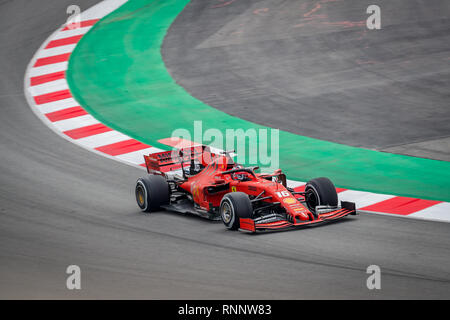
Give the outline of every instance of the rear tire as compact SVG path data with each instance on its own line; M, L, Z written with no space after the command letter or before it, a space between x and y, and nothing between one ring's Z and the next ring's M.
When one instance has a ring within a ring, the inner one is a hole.
M316 206L321 205L338 206L338 198L335 186L331 181L331 180L325 177L319 177L311 180L307 182L305 189L305 197L307 205L310 211L315 214L315 210Z
M242 192L233 192L225 195L222 199L220 206L220 212L222 220L224 224L228 229L233 230L237 230L240 225L239 218L252 218L253 212L253 208L248 195Z
M168 204L170 199L169 186L165 178L161 176L157 175L149 175L138 179L136 183L135 192L136 200L138 205L143 212L150 212L158 209L161 205Z

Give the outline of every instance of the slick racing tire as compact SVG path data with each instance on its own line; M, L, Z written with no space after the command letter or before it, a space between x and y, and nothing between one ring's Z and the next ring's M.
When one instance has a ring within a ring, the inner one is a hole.
M338 198L335 186L328 178L324 177L320 177L311 180L307 182L305 189L305 195L306 203L310 211L315 214L316 206L322 205L337 206L338 204Z
M157 175L149 175L138 179L136 183L135 192L136 200L138 205L142 211L147 212L153 211L158 209L161 205L168 204L170 196L169 191L169 187L168 183L164 177Z
M249 198L246 193L240 192L233 192L225 195L222 200L220 206L220 210L221 218L226 227L231 230L236 230L239 228L240 224L239 218L252 218L253 208Z

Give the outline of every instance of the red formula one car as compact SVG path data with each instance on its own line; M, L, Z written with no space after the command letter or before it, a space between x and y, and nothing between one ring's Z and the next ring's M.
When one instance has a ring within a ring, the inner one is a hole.
M135 189L137 203L141 210L147 212L161 208L182 213L191 213L214 220L222 220L227 228L233 230L239 229L251 232L273 230L281 230L333 221L351 214L356 215L355 204L350 202L342 202L339 207L336 190L332 182L327 178L317 178L309 181L306 185L304 192L296 192L286 184L286 177L279 168L272 174L255 173L258 167L246 168L234 162L229 153L212 153L208 146L194 146L178 150L156 153L144 157L149 175L138 179ZM179 169L177 174L173 169Z

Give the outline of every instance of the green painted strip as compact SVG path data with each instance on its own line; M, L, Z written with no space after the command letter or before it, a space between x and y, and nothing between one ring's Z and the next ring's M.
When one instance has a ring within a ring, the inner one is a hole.
M76 99L101 122L136 139L157 147L164 147L157 143L158 139L170 137L174 128L192 129L194 120L203 120L203 129L218 128L224 132L227 128L260 129L264 127L225 114L205 104L191 96L171 78L163 62L160 50L165 35L172 22L189 1L185 0L131 0L122 7L100 21L80 42L71 56L67 76L70 87ZM305 181L316 176L329 176L338 186L351 189L446 201L450 201L450 163L378 152L309 138L280 131L280 166L291 179Z

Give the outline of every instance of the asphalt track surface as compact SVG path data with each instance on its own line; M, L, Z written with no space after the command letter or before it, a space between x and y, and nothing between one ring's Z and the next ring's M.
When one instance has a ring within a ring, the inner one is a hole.
M98 156L67 142L48 129L29 109L23 93L23 77L27 64L40 45L66 18L65 11L70 1L4 1L0 3L1 44L0 71L1 75L0 102L2 112L0 133L0 298L180 298L265 299L346 298L450 298L450 224L365 214L331 225L297 231L254 236L225 230L221 223L213 223L197 218L162 212L143 214L136 207L133 194L134 181L144 172L132 167ZM67 265L78 264L82 271L82 291L68 291L65 286ZM380 265L382 273L382 290L370 292L366 287L366 267L373 264ZM78 1L83 10L97 1Z
M450 2L445 0L406 0L394 1L382 0L375 2L381 9L381 30L367 30L366 23L368 6L375 3L369 0L313 0L309 1L261 0L206 1L192 0L172 25L163 45L163 56L169 70L176 81L195 97L210 105L227 113L256 123L310 137L365 148L434 159L450 161L450 129L449 94L450 72Z

